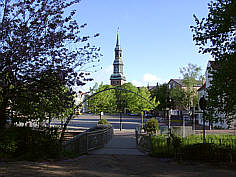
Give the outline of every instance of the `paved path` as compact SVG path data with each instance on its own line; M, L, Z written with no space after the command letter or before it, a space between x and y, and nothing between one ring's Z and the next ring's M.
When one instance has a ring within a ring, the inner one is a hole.
M136 147L135 130L123 130L121 131L117 129L114 130L114 135L112 139L109 143L104 146L106 147L90 152L90 154L101 154L126 155L144 155L144 153L140 152Z

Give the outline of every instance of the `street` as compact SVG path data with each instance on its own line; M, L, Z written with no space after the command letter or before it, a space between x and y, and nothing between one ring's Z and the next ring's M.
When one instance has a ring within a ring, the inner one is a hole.
M73 119L70 122L68 126L68 130L73 130L84 131L97 125L98 120L99 122L100 117L99 115L91 114L84 114L80 115L75 115ZM129 116L125 115L127 116L122 116L121 121L122 125L122 129L134 129L138 126L141 126L141 117L137 116ZM104 115L101 117L105 119L110 123L111 123L115 130L116 129L120 129L120 116L118 115ZM55 120L50 124L53 126L60 126L62 122ZM145 123L147 119L148 118L144 118L143 121Z

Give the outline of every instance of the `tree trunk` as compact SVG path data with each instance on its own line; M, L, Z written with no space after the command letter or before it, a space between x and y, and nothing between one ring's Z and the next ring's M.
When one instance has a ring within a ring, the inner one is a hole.
M7 114L6 110L7 106L7 99L5 98L3 98L3 100L2 104L0 108L0 129L6 128L7 121L7 117L6 112Z
M71 114L67 119L64 125L61 133L60 140L59 140L61 144L62 144L64 136L64 134L67 128L67 126L72 118L73 116L73 114Z

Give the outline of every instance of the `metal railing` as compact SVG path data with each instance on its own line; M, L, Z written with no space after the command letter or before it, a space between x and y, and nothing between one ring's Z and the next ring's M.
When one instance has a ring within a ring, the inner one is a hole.
M63 142L62 149L65 151L67 151L79 154L85 154L92 150L104 147L104 145L110 141L113 135L113 127L111 126L99 126L92 128L87 130L87 131L80 134L76 136L72 139L64 143Z
M141 127L136 127L135 131L136 139L136 145L139 150L147 152L151 152L152 150L151 134L147 134L146 132L142 132L142 131Z

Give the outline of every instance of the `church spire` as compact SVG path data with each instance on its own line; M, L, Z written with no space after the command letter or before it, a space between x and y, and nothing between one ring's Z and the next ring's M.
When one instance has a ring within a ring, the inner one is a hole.
M115 59L113 63L113 73L110 78L111 81L111 85L115 86L119 86L123 84L125 81L126 80L123 72L123 64L124 66L122 59L122 51L120 45L119 33L119 29L118 27L117 34L117 39L115 49Z
M117 38L116 45L116 49L120 50L120 45L119 32L119 28L118 26L117 33Z

